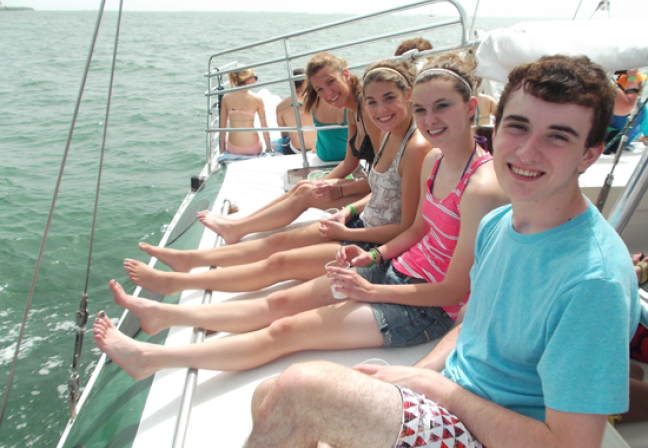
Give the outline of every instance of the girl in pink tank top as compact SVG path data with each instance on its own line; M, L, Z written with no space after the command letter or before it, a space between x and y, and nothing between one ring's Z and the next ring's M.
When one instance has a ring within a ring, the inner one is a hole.
M471 124L478 102L473 93L472 67L455 55L449 55L430 63L419 72L412 92L412 107L417 128L436 150L427 155L423 167L419 214L411 227L393 240L368 252L352 246L340 249L338 258L358 267L357 272L344 272L339 269L328 269L333 284L342 286L337 289L353 299L369 302L386 346L412 345L442 336L458 317L470 294L470 272L474 259L474 245L480 219L492 210L508 202L497 182L489 153L483 140L472 135Z

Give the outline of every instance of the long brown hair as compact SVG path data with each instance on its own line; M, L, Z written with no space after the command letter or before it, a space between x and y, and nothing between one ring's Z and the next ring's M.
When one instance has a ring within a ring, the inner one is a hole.
M306 68L306 86L304 92L304 101L305 109L308 113L314 107L319 104L319 98L311 82L311 77L323 68L327 68L335 72L341 78L343 78L344 70L348 65L347 61L343 58L331 54L326 52L322 52L312 56L307 63ZM351 88L351 92L356 96L357 101L361 101L361 83L358 75L350 74L349 84Z

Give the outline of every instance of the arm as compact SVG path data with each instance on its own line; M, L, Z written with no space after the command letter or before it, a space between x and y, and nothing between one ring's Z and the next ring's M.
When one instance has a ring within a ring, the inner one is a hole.
M223 96L221 103L221 106L219 118L219 125L222 129L228 127L228 110L226 104L226 96ZM224 153L226 149L226 139L227 133L224 131L219 131L219 145L220 153Z
M347 229L342 240L381 243L392 240L411 227L417 217L418 204L421 197L421 188L427 181L421 183L421 168L426 156L432 148L417 131L409 141L399 165L399 173L402 179L402 213L400 223L360 229ZM345 195L347 190L346 183L344 189Z
M315 198L322 201L331 201L346 197L362 194L366 194L370 193L370 188L367 177L363 179L353 180L340 179L315 181L313 192Z
M283 102L280 102L276 109L276 113L277 123L278 127L283 127L287 126L283 117L281 110L283 110ZM285 139L289 134L290 133L286 132L282 131L281 134L282 139Z
M446 334L443 338L435 347L431 352L415 365L417 368L433 370L438 372L442 371L445 367L446 360L452 350L456 347L456 343L461 329L461 323L453 328L450 332Z
M614 110L614 114L622 116L629 114L639 96L639 91L640 85L637 80L627 80L625 90L617 84ZM638 75L638 69L629 69L627 72L627 78L636 78Z
M570 413L546 408L545 423L505 408L471 393L444 376L432 370L413 367L359 365L356 369L387 382L401 385L427 397L445 408L460 419L475 437L485 446L493 448L513 448L522 445L531 448L559 448L573 446L592 448L600 448L607 419L607 415Z
M259 97L259 103L257 111L258 115L259 115L260 123L263 128L267 128L267 124L265 114L265 106L262 98ZM266 150L271 151L271 144L269 134L269 132L265 131L263 133L263 137L265 141Z
M459 206L461 210L461 225L457 245L453 254L445 277L441 282L410 285L364 285L356 288L352 285L344 285L343 292L353 299L364 302L385 303L393 303L417 306L451 306L459 304L470 289L470 278L469 273L474 261L475 240L480 221L487 213L496 208L507 203L507 199L496 180L492 163L488 163L481 166L472 176L469 183L464 192ZM385 258L392 258L388 255L379 248Z
M433 389L442 389L442 391L433 391L428 395L462 420L476 438L486 446L506 448L520 446L520 441L524 440L524 446L531 448L554 448L572 446L600 448L607 419L607 415L569 413L546 408L545 423L517 413L470 393L445 377L438 375L438 381Z
M497 102L493 97L489 96L488 97L489 107L488 114L491 115L495 116L497 108L498 103Z
M440 152L436 149L429 152L425 158L420 172L419 181L419 190L418 201L416 209L416 215L412 224L409 228L387 243L378 248L383 255L385 261L396 257L408 250L423 238L428 230L428 226L422 215L422 206L424 202L427 191L427 180L432 170Z

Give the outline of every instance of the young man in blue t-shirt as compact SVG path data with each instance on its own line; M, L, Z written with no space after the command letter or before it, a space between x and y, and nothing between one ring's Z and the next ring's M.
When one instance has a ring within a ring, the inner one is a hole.
M323 362L296 365L258 387L252 405L254 428L247 447L315 447L318 441L339 447L425 447L450 446L600 447L608 414L624 413L628 405L628 343L638 323L640 309L634 272L623 242L580 191L577 177L597 160L603 149L603 139L613 111L614 92L601 67L582 57L553 56L513 69L496 112L495 167L499 182L512 204L494 211L482 220L476 243L475 264L471 272L472 294L463 325L447 335L417 367L357 366L358 371Z

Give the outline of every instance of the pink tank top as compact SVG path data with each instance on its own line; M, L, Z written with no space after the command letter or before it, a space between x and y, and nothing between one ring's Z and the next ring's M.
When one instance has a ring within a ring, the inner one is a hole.
M430 283L441 282L445 276L458 241L461 220L459 205L463 193L470 177L478 167L492 159L491 155L487 153L475 161L466 172L456 187L445 199L440 201L435 199L430 191L430 187L437 172L443 156L438 157L427 183L428 187L422 209L422 214L429 227L429 231L422 240L392 262L395 269L408 276L425 280ZM467 304L469 297L470 291L458 305L442 307L455 321L463 305Z

